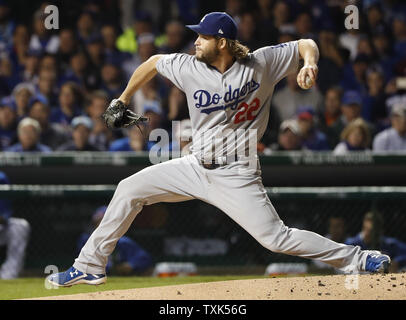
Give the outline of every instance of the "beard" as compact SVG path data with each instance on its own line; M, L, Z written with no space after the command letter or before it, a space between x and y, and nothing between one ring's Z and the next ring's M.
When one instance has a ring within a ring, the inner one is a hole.
M220 50L216 47L209 51L204 51L200 50L198 54L196 51L195 55L196 59L210 65L215 61L216 61L218 57L220 54Z

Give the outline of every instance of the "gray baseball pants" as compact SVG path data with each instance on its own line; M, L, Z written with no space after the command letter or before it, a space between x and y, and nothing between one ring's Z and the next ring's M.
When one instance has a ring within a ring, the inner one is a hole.
M312 232L287 227L279 217L268 197L262 182L259 160L256 166L252 166L248 160L242 160L211 170L205 169L193 154L147 167L119 183L102 221L82 249L73 266L84 273L104 274L109 255L113 252L117 242L127 231L133 221L144 205L149 205L160 202L177 202L195 199L199 199L215 206L224 212L242 227L262 245L271 251L306 258L319 260L335 267L346 273L350 273L364 270L367 253L358 247L338 243Z

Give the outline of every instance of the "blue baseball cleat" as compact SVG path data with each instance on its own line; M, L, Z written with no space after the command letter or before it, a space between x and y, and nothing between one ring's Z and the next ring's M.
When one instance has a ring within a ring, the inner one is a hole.
M69 287L73 285L80 284L100 285L106 282L107 278L105 274L87 274L82 272L72 267L64 272L52 274L47 277L47 281L51 284L55 286L64 287Z
M371 251L368 255L366 259L365 267L365 271L373 273L387 273L391 262L391 260L389 256L381 253L382 252L376 251Z

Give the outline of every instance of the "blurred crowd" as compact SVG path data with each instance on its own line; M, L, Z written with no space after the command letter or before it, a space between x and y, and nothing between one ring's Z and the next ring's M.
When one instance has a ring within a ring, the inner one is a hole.
M339 243L344 243L348 245L358 246L363 250L378 250L390 256L391 260L390 272L404 272L406 269L406 243L403 242L396 238L387 236L384 230L385 222L384 215L378 211L374 210L365 213L362 221L361 230L355 235L349 236L347 232L348 221L340 214L332 214L329 219L328 224L328 231L325 237ZM332 267L320 261L314 260L312 262L317 268L326 269L332 269ZM334 272L341 273L337 268Z
M220 2L198 0L146 1L81 1L68 8L59 8L59 14L69 13L59 24L59 29L46 30L44 9L49 3L39 3L27 19L17 15L10 1L0 0L0 151L26 152L81 151L147 151L156 143L148 139L152 129L164 128L171 134L173 120L181 121L179 136L169 136L173 141L185 140L191 131L185 94L162 77L156 77L135 94L131 106L135 112L144 114L151 119L146 125L123 130L109 130L100 117L111 100L121 94L134 70L153 54L181 52L193 54L195 35L185 28L185 24L197 23L207 11L225 11L234 17L239 26L238 39L253 51L261 47L304 38L312 38L318 43L320 53L318 84L308 91L299 88L294 74L281 81L275 89L271 109L268 129L258 146L259 153L269 154L277 150L297 150L332 151L336 154L345 154L352 151L369 150L380 152L406 151L406 5L404 1L384 0L337 1L333 0L227 0ZM344 22L346 18L345 6L354 3L359 10L359 29L345 29Z

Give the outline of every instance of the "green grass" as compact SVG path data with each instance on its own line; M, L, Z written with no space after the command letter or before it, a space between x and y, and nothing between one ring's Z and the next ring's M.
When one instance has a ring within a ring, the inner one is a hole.
M45 283L44 278L22 278L14 280L0 280L0 300L4 300L28 298L51 296L64 295L112 290L153 287L181 284L207 282L231 280L251 279L258 278L264 278L265 276L246 276L200 276L180 277L166 278L144 277L108 277L107 283L99 286L81 285L77 285L69 288L49 289L45 288Z

